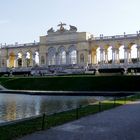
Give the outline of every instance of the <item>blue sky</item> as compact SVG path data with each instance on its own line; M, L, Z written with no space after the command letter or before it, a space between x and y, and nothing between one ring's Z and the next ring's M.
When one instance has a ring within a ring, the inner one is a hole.
M57 25L61 21L68 25L72 25L77 26L79 32L84 31L90 32L95 36L99 36L100 34L109 35L123 34L124 32L129 33L136 33L137 30L140 30L140 0L0 0L0 43L7 43L9 44L17 42L20 43L24 43L33 42L34 40L39 41L39 36L47 34L47 30L51 27L54 27L54 29L57 29Z

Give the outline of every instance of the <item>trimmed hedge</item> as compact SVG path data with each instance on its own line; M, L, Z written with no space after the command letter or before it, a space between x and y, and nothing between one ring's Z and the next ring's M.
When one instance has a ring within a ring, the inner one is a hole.
M1 85L9 89L26 90L44 90L63 91L140 91L140 76L84 76L81 75L77 76L64 76L44 77L26 77L4 78L0 78Z

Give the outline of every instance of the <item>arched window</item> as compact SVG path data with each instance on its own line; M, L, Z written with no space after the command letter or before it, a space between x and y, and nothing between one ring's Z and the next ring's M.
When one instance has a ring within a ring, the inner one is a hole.
M55 65L56 56L56 52L55 48L51 47L50 49L49 47L48 54L48 65Z
M80 54L80 63L84 63L84 54L82 54L84 53Z
M58 64L62 65L65 64L66 64L66 52L64 48L62 47L61 47L58 52Z
M77 64L77 52L74 46L73 46L69 48L69 63L72 64Z

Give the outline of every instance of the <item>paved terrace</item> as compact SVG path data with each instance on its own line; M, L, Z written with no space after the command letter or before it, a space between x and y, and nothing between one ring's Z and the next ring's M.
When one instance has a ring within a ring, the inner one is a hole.
M93 115L88 116L80 119L60 126L54 127L48 130L44 131L37 132L19 139L20 140L140 140L140 101L138 101L132 103L109 110Z

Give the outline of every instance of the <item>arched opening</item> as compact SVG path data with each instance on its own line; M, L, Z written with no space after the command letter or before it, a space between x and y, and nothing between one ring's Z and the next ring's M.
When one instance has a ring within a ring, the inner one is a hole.
M133 63L137 63L137 45L135 44L131 46L131 62Z
M35 54L34 58L35 64L36 65L38 66L39 64L39 52L36 51Z
M17 57L18 67L22 67L22 53L19 52Z
M26 66L29 67L31 62L31 53L30 52L26 52Z
M112 46L109 46L107 50L107 55L108 63L112 63L113 60L112 59L113 56L112 51L113 53L112 48L113 50Z
M49 47L48 54L48 65L55 65L56 63L55 64L56 58L56 49L52 47L50 49Z
M58 52L58 64L62 65L65 64L66 64L66 52L64 48L62 47L61 47Z
M9 55L9 67L14 67L15 65L15 55L12 51Z
M122 44L119 48L119 61L120 63L124 63L124 46Z

